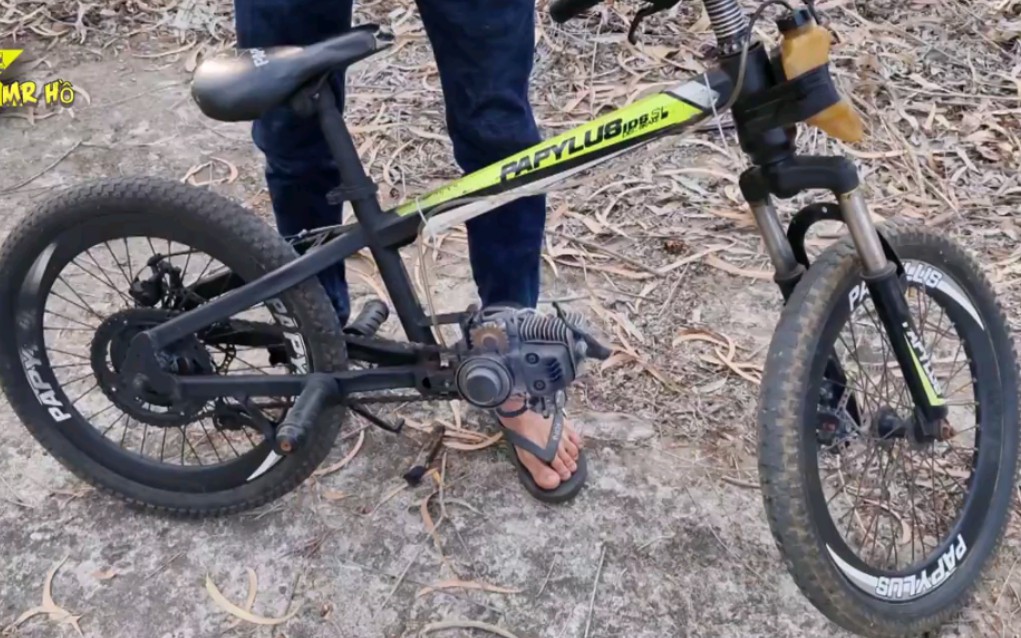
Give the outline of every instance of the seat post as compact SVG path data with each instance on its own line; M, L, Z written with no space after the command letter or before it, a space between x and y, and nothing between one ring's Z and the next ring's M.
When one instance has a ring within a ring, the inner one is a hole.
M339 193L341 200L350 201L357 220L365 232L369 248L406 334L411 341L432 345L436 345L436 339L429 327L429 323L418 300L398 248L384 243L379 236L378 231L388 220L382 209L376 196L377 186L365 171L343 117L337 108L336 97L328 83L324 82L321 88L311 97L316 105L321 127L337 166L341 181L340 187L333 192Z
M365 171L343 117L337 108L336 97L329 82L324 82L312 97L316 105L321 128L337 167L341 183L339 193L343 200L351 201L357 220L368 230L374 230L381 222L381 209L376 197L377 187Z

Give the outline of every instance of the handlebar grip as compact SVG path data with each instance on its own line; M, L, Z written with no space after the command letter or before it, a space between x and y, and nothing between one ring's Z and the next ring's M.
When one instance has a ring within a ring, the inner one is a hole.
M549 6L549 12L553 20L558 23L563 23L575 17L586 10L600 3L603 0L553 0Z

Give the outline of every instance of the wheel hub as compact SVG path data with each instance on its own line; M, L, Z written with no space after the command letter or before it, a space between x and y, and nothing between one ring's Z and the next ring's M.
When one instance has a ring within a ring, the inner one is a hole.
M891 406L882 406L876 413L873 419L873 426L875 435L881 440L886 440L906 438L911 430L910 426L910 422L903 419L898 416L896 411Z
M91 363L100 387L107 397L130 416L144 423L156 426L174 427L193 421L206 404L201 401L178 401L143 384L125 383L120 373L132 340L139 333L169 320L175 313L167 310L138 308L121 311L108 317L95 332L91 350ZM212 374L216 369L207 350L195 336L189 336L167 349L156 353L162 371L178 375Z

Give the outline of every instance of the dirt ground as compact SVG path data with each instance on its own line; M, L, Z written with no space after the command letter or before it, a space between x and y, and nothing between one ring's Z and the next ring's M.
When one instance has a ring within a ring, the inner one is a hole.
M645 236L660 248L661 264L717 244L745 248L743 269L760 272L767 265L757 240L735 204L736 148L706 165L705 146L719 143L706 133L699 143L668 150L661 163L629 164L626 178L598 197L551 199L550 257L544 267L544 298L571 298L584 312L591 298L607 331L632 347L640 362L595 372L581 384L574 405L588 443L591 484L574 503L561 508L540 505L523 493L502 448L446 453L445 513L434 537L426 533L420 505L433 488L401 489L400 476L417 449L417 439L366 428L363 447L343 470L311 481L277 502L245 515L194 524L140 514L86 487L45 453L0 401L0 629L40 603L48 570L61 563L51 587L55 603L77 616L84 636L185 638L226 635L299 638L316 636L417 637L430 622L474 620L496 625L520 638L712 636L845 636L808 604L784 569L765 522L755 471L753 414L757 387L691 344L669 345L679 329L709 329L735 340L742 360L761 365L780 303L775 287L760 277L724 271L696 260L656 280L614 278L610 259L603 271L577 268L563 235L579 227L576 214L595 211L597 222L626 229L610 246L625 254ZM135 39L107 48L64 41L44 53L47 64L35 73L69 80L87 92L76 107L33 122L10 112L1 122L0 236L53 189L92 178L136 174L184 178L198 165L194 178L268 216L261 163L244 126L205 121L187 95L187 57L177 43ZM456 175L443 132L442 105L435 84L406 82L415 73L397 61L369 61L352 76L353 124L375 171L393 186L386 199ZM944 637L1021 634L1017 536L1013 531L986 587ZM395 104L425 144L397 157L394 166L434 153L438 168L393 179L392 148L370 135L387 104ZM439 257L441 311L459 310L474 295L463 244L454 237ZM208 576L238 605L245 599L249 569L258 576L254 613L276 618L297 607L296 616L277 627L231 626L233 619L214 603L204 586ZM949 228L995 260L1007 256L1010 239L955 224ZM74 635L75 628L42 615L6 631L25 638ZM668 179L673 188L630 212L626 192L655 189L653 177ZM507 593L424 587L453 578L517 590ZM404 411L419 422L455 419L450 405ZM328 462L345 457L356 441L350 429ZM730 195L703 209L698 195L720 189ZM445 630L441 636L485 635L467 630ZM404 95L372 89L405 84ZM411 36L408 49L424 49L424 40ZM468 413L466 427L485 429ZM1010 277L1001 289L1014 301ZM419 109L400 103L411 93ZM674 197L679 183L690 198ZM431 517L441 516L434 498Z

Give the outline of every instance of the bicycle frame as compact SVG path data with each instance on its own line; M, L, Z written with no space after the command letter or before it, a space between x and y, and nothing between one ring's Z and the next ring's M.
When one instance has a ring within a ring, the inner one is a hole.
M153 354L176 341L276 296L363 249L369 248L408 340L419 347L416 355L381 356L381 368L333 373L341 395L381 389L416 388L424 397L457 396L441 363L421 356L439 351L432 329L439 319L425 316L398 250L414 241L421 231L434 232L491 210L514 198L545 192L570 176L663 137L682 133L730 104L740 57L735 54L722 58L720 67L524 150L386 212L380 208L374 183L366 174L328 84L320 83L308 92L337 165L343 187L337 192L351 204L358 224L340 229L333 237L288 264L135 337L128 358L154 388L194 400L228 396L294 396L300 394L309 375L174 376L160 371ZM780 114L755 120L751 113L764 91L785 85L766 50L758 42L748 49L744 81L732 107L740 144L754 165L741 175L740 185L759 229L785 300L808 267L802 243L807 227L819 219L841 219L847 226L862 259L864 276L923 422L931 425L945 416L946 410L937 382L927 369L928 355L912 324L900 280L903 268L876 230L868 214L853 163L842 157L799 157L793 150L793 123ZM770 197L788 198L808 189L824 189L834 193L838 206L802 210L785 233Z

